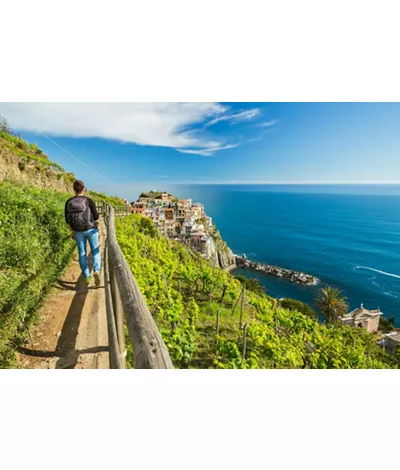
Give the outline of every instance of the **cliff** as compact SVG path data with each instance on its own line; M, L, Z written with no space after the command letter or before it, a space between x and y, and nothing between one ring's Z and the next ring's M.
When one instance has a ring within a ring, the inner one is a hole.
M214 241L215 247L215 253L217 261L217 266L225 270L230 270L236 267L236 260L234 255L232 251L227 244L221 237L220 233L217 230L212 236Z

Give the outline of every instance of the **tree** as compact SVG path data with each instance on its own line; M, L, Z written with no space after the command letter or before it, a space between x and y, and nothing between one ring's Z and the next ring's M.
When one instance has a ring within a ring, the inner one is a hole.
M154 223L151 219L143 217L140 218L140 223L139 230L140 232L153 238L157 237L158 233L156 227L155 229Z
M379 326L379 330L385 333L387 333L395 330L395 328L394 324L395 318L393 317L386 319L386 318L382 316L380 317Z
M9 134L11 131L7 120L1 115L0 116L0 131Z
M315 302L315 306L324 317L327 323L333 323L337 321L338 317L342 316L348 312L348 305L346 299L338 289L331 287L326 287L319 290L316 296Z
M300 301L294 299L288 298L284 298L284 299L280 301L280 305L284 308L293 311L297 311L314 319L316 319L316 314L314 310L308 305Z

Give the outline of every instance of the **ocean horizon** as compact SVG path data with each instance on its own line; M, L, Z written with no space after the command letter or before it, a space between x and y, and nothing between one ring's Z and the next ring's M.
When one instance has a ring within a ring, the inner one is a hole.
M316 292L321 286L330 285L341 290L347 298L351 310L363 304L368 309L380 308L386 318L395 317L396 327L400 325L400 184L191 184L163 185L162 190L166 190L180 197L185 197L204 204L207 214L212 217L223 238L235 254L245 254L251 260L305 272L318 277L322 281L319 286L303 286L278 278L263 275L250 270L237 269L233 272L258 278L268 294L276 298L290 297L313 305Z

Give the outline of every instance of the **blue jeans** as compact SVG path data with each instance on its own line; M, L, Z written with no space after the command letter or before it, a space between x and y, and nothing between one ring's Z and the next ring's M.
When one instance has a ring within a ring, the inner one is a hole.
M99 233L98 228L94 228L84 232L74 232L74 238L76 242L78 250L79 256L79 263L83 274L86 279L90 276L90 272L88 267L87 256L87 240L89 243L91 250L93 264L93 268L94 272L100 272L101 264L101 258L99 242Z

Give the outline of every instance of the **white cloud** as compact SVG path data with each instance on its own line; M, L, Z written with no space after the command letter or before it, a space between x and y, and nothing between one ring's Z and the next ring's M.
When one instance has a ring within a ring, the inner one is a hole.
M243 121L254 119L256 117L260 114L260 110L256 108L255 108L253 109L252 109L229 115L226 114L219 116L216 117L207 123L206 126L210 126L222 121L233 121L233 123L237 123Z
M214 138L202 129L193 128L212 118L223 117L229 109L217 103L0 103L0 114L6 117L11 127L23 131L43 133L53 136L61 136L85 138L102 138L115 140L126 143L146 145L172 147L180 150L187 149L186 153L196 153L200 154L203 149L208 156L213 152L233 147L227 146L224 138ZM235 119L240 117L228 116L228 119Z
M272 120L264 122L263 122L258 125L260 127L268 127L273 126L278 123L278 120Z

